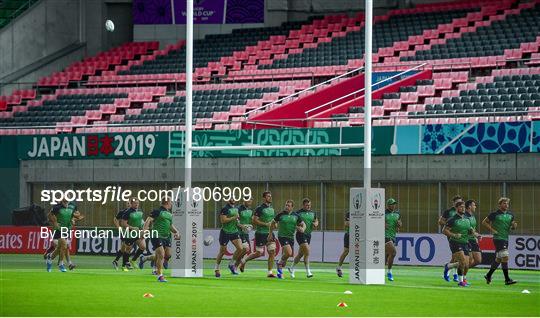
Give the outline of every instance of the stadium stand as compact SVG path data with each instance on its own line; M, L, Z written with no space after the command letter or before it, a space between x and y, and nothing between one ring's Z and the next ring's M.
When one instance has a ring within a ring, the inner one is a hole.
M38 1L39 0L4 0L0 2L0 28L6 26L10 21L14 19Z

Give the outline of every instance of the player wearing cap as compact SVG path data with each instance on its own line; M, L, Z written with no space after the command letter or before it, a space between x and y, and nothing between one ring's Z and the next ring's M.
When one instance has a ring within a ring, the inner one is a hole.
M393 281L392 267L396 254L396 250L395 246L396 242L396 235L402 225L400 212L397 209L397 202L394 198L387 199L387 208L385 211L385 253L387 266L388 268L387 277L389 281Z
M499 266L499 264L502 264L502 269L505 279L505 285L511 285L517 283L509 277L508 268L508 261L509 257L508 246L508 238L510 230L515 230L517 227L517 223L514 219L513 213L509 211L509 206L510 198L503 197L498 200L499 209L496 211L489 214L482 222L483 225L490 230L493 235L493 240L496 250L496 257L491 266L489 272L485 275L486 283L490 284L492 279L492 275Z
M461 195L457 195L452 198L452 206L449 208L442 212L442 214L439 218L438 223L439 226L442 226L442 231L444 231L444 227L449 219L453 217L456 213L455 204L460 201L463 201ZM447 265L448 270L454 271L453 276L453 280L458 283L458 275L456 271L459 264L453 257ZM450 277L448 271L445 271L443 277L446 281L450 282Z
M349 232L350 216L350 212L347 212L345 216L344 225L345 231L344 238L343 243L344 241L343 250L339 258L338 266L336 268L336 273L338 277L342 277L343 276L342 267L343 263L349 252Z

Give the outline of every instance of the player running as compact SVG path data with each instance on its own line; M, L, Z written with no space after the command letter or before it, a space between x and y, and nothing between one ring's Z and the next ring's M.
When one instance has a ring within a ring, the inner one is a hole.
M298 215L293 211L294 205L294 200L287 200L284 211L280 212L272 221L272 228L278 228L278 239L282 248L282 255L280 260L276 262L277 268L277 277L281 280L283 277L283 269L286 265L288 259L293 256L294 237L297 230L302 232L306 229L305 223L300 220Z
M246 263L251 260L255 259L263 255L265 245L268 252L268 271L267 278L273 278L277 277L273 273L273 266L276 249L275 238L270 228L273 219L275 215L275 211L271 204L272 202L272 195L270 191L266 191L262 194L264 202L256 208L253 218L253 225L256 226L255 239L256 248L255 252L245 256L242 259L240 265L240 269L243 273Z
M311 234L314 228L318 227L319 221L315 213L311 209L311 200L306 197L303 201L303 207L295 213L299 215L299 220L305 223L305 230L302 232L297 230L296 236L296 240L300 247L299 252L295 258L292 266L288 268L291 275L294 279L295 270L295 266L299 263L301 258L303 257L306 270L307 277L312 279L313 275L310 269L310 265L309 261Z
M395 199L391 198L387 200L387 208L385 212L385 251L387 267L388 267L387 277L389 281L394 281L392 270L394 259L396 255L396 250L395 246L396 242L396 235L402 225L400 212L397 209L397 202Z
M141 237L140 232L144 225L144 215L143 211L139 209L139 200L135 197L130 198L130 207L126 210L124 212L120 221L120 225L124 228L131 230L128 235L124 240L125 246L123 256L123 263L122 265L124 270L134 268L135 261L143 254L146 249L146 241ZM138 248L131 260L129 260L130 252L134 243L136 244ZM131 231L137 231L137 234L131 234Z
M443 227L442 229L444 232L444 227L449 219L453 217L456 213L455 205L458 201L462 201L462 197L459 195L457 195L452 198L452 206L443 212L438 221L438 225ZM453 257L448 264L448 268L454 271L453 276L453 280L458 283L458 275L455 271L459 264ZM444 275L443 277L446 281L450 282L450 276L448 275Z
M171 248L171 233L173 233L175 241L180 239L180 235L178 231L172 223L172 212L171 214L172 203L169 198L164 198L161 203L161 206L157 209L153 210L150 216L146 220L143 227L143 231L147 231L151 228L157 232L158 236L150 238L154 249L154 254L150 256L141 256L140 261L140 266L142 269L142 264L148 260L154 261L156 265L156 270L159 282L167 282L163 275L163 264L165 259L169 259L171 255L170 246Z
M238 210L239 216L239 220L238 225L240 232L240 236L242 243L242 252L238 259L235 265L238 268L242 259L250 250L250 243L249 232L253 229L252 222L253 212L251 208L252 200L246 200L243 205L240 206Z
M350 216L350 212L347 212L345 216L344 225L345 230L344 239L344 247L343 251L340 256L338 265L336 269L336 272L339 278L343 276L342 267L343 263L349 252L349 234Z
M220 248L216 257L215 272L215 277L221 277L220 269L220 265L222 258L227 252L227 245L229 241L234 245L236 249L228 266L229 269L233 275L238 275L235 264L243 252L242 245L242 241L240 237L238 225L239 217L238 209L235 205L234 199L231 199L222 209L220 212L220 221L222 225L219 237Z
M458 278L459 282L457 286L466 287L470 285L464 280L464 276L467 272L469 263L468 257L469 253L468 247L469 235L473 233L473 230L469 219L464 215L465 205L463 201L458 201L455 206L456 210L456 214L447 221L445 228L443 232L449 239L449 243L452 254L452 258L458 261ZM445 266L445 275L447 275L448 269L447 263Z
M469 235L469 248L470 252L469 259L469 269L474 267L482 262L482 256L479 244L480 235L478 235L477 230L477 221L475 215L474 216L476 209L477 205L475 200L467 200L465 203L465 215L469 220L474 231L475 235Z
M492 279L492 275L502 262L502 269L505 279L505 285L511 285L517 283L509 277L508 270L508 261L509 257L508 244L508 238L510 230L515 230L517 227L517 223L514 219L513 213L509 211L510 198L502 197L498 200L499 209L496 211L489 214L482 222L483 225L490 230L493 235L493 240L496 250L495 258L488 273L484 276L487 284L490 284Z
M82 216L75 206L68 204L67 200L63 199L60 203L53 206L48 215L49 220L53 227L54 232L53 237L53 241L55 248L53 252L47 255L46 260L46 268L49 273L52 269L52 260L57 256L59 256L59 263L58 267L61 272L65 272L67 271L64 264L64 259L67 254L68 242L66 238L62 238L61 230L66 228L71 231L74 219L82 219ZM70 259L69 261L70 265L72 265Z
M124 242L125 238L121 237L120 240L120 246L117 252L116 253L115 258L112 262L113 268L117 271L119 267L118 265L118 261L122 256L125 252L126 246ZM120 222L124 213L129 209L130 205L130 201L129 200L125 202L125 208L121 210L118 212L113 220L114 225L116 229L119 229L121 226ZM125 271L129 270L124 267Z

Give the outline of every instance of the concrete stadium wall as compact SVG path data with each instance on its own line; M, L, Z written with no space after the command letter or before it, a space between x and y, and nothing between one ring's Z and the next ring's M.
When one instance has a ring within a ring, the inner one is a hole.
M485 182L540 181L540 162L537 154L520 153L510 154L413 156L382 156L373 157L373 183L382 182ZM355 157L297 157L293 158L223 158L193 159L193 182L346 182L363 180L362 159ZM184 174L183 167L183 159L145 159L113 160L45 160L23 161L20 166L20 206L29 205L31 195L30 191L32 183L102 183L113 182L154 183L167 182L182 183Z

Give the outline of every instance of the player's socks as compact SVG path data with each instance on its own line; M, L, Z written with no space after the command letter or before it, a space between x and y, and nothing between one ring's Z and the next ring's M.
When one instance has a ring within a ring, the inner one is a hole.
M290 274L291 278L295 278L295 271L294 266L289 267L287 268Z
M313 274L310 269L309 265L305 264L306 273L308 278L309 278L313 277Z
M139 259L139 263L138 264L140 269L142 270L144 268L144 264L146 260L145 256L143 255L141 255Z
M129 253L123 253L122 258L123 256L123 266L127 266L129 263Z
M137 250L133 257L132 256L132 261L136 261L144 252L144 250L138 249Z
M115 257L114 261L117 262L118 262L118 260L122 257L123 253L121 250L118 250L115 255Z
M499 263L495 261L493 261L491 265L490 269L487 274L486 276L490 278L490 281L492 275L496 270L499 266L500 263Z
M50 255L48 255L46 261L46 266L47 272L51 272L52 270L52 261L50 257Z
M388 280L390 281L394 281L393 276L391 272L388 272L387 275Z
M339 267L336 267L336 273L338 277L342 277L343 275L342 269L341 266L337 266Z
M508 263L502 263L501 267L505 278L505 284L508 285L516 283L509 277L508 268Z

